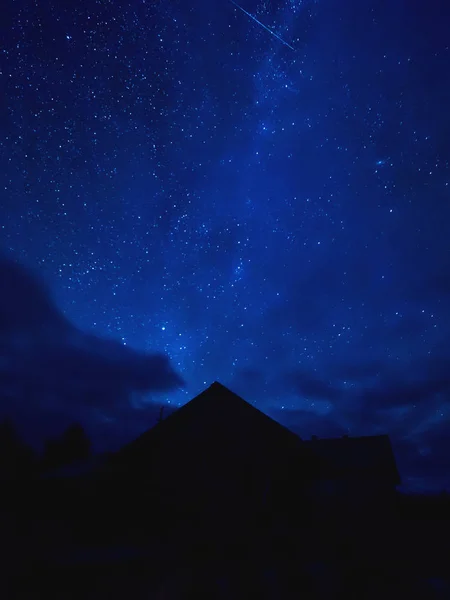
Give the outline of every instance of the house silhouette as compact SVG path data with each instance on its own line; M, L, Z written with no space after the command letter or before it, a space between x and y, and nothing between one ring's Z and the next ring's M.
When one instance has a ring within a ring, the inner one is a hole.
M348 535L358 540L361 519L369 519L374 523L382 520L400 479L388 436L304 440L219 383L215 382L196 397L117 452L109 462L105 470L111 486L106 493L107 498L127 496L120 508L107 516L107 522L143 540L155 536L164 541L172 561L184 564L194 555L206 563L215 555L220 562L239 564L277 564L282 571L290 563L293 573L302 564L325 560L337 561L346 550L341 547ZM363 538L353 547L361 549L365 542Z
M388 436L304 440L219 383L215 382L197 396L115 453L103 465L95 464L91 473L77 465L77 473L67 479L82 479L82 497L77 505L85 504L87 510L81 510L77 531L88 530L90 537L97 531L98 539L123 538L127 544L157 535L163 538L186 527L218 538L242 536L254 537L255 530L277 532L302 531L302 536L313 520L319 523L348 513L375 514L390 505L400 479ZM65 486L75 498L72 488L78 485L69 480ZM63 479L59 471L56 479Z
M304 440L216 381L197 396L90 471L40 480L40 499L35 489L33 505L39 514L39 541L54 538L45 553L42 548L30 567L34 578L21 578L33 588L52 589L55 566L63 567L79 597L92 578L102 572L116 598L127 594L132 585L152 586L152 591L174 582L182 572L196 580L194 594L173 597L224 597L201 592L203 583L217 590L225 578L230 589L225 597L262 598L272 585L271 598L294 598L365 597L363 585L385 585L382 573L395 580L400 556L407 555L400 514L387 512L400 479L388 436L348 437ZM127 592L118 592L120 582L125 582ZM411 543L410 561L418 548ZM422 554L415 564L421 566L425 560ZM344 595L333 595L338 587Z
M316 477L322 459L294 433L271 418L218 382L215 382L189 402L158 423L135 440L122 448L115 456L115 463L130 471L141 466L143 461L157 469L159 465L166 467L170 461L176 470L178 464L184 463L187 457L205 463L214 460L217 467L225 465L244 468L248 460L248 467L253 470L259 462L267 468L274 466L282 468L278 461L301 460L296 465L300 470L297 475L303 478Z
M376 489L394 490L400 483L400 478L391 444L388 435L318 439L316 435L306 441L262 412L226 387L216 381L193 399L148 430L135 440L123 447L114 457L113 464L124 472L140 471L143 464L157 472L170 467L176 473L187 461L192 470L212 467L255 471L258 466L270 471L284 472L288 466L297 470L291 476L306 483L313 481L350 481L364 486L369 480Z
M323 459L291 431L266 415L218 382L214 383L196 397L119 451L109 463L108 470L111 475L123 478L128 486L138 486L141 495L156 494L166 506L171 506L175 513L190 511L190 518L199 517L219 518L219 514L233 514L233 521L249 521L261 512L274 511L277 505L283 503L286 511L287 503L300 507L305 498L305 491L324 468ZM148 474L145 481L142 473Z
M117 452L106 468L114 484L132 491L135 515L149 506L175 524L183 522L197 523L197 530L204 526L213 530L222 524L228 532L248 527L263 528L262 523L278 530L302 527L311 516L345 509L374 510L374 502L380 508L390 502L400 479L388 436L303 440L290 430L269 417L220 383L215 382L196 397Z

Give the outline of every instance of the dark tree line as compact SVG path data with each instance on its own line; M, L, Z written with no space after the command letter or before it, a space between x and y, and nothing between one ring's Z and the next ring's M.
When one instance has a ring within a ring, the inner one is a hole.
M0 472L5 476L12 476L19 474L31 473L34 469L37 463L35 454L32 449L22 441L11 421L5 420L0 423Z
M42 454L38 454L27 444L20 437L13 423L8 420L2 420L0 424L0 474L5 477L23 476L35 473L54 470L87 460L91 454L91 445L90 440L82 426L77 423L72 424L58 437L46 440Z

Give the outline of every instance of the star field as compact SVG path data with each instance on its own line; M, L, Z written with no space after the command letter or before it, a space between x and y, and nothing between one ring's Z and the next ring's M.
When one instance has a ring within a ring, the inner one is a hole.
M390 433L405 482L411 486L437 488L450 485L446 475L450 450L445 441L450 417L450 251L448 223L450 216L450 76L449 9L443 2L417 3L354 2L331 0L221 1L165 2L140 0L76 2L7 0L0 51L0 139L1 241L3 248L40 274L51 287L57 305L76 327L141 351L166 353L187 385L157 398L166 404L181 405L217 379L303 436ZM241 10L240 6L290 45L284 44Z

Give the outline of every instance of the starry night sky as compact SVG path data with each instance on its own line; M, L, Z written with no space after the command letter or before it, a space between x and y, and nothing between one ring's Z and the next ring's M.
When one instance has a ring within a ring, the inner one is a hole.
M74 336L90 349L82 367L110 374L115 359L137 366L131 375L125 368L120 403L111 389L87 390L89 404L55 389L51 352L40 395L9 393L9 401L34 423L38 413L78 416L103 443L134 435L152 424L159 404L182 405L216 379L304 437L388 432L392 437L406 488L432 490L450 486L450 327L449 308L450 294L450 7L446 1L386 0L242 0L239 6L227 0L64 0L5 0L0 27L0 242L3 252L38 275L51 291L54 306L42 291L59 350L73 348ZM13 335L3 321L3 340L25 330L43 345L48 338L20 317L18 308ZM2 284L3 305L16 306L18 289ZM182 389L161 354L166 354L185 383ZM160 374L137 382L146 363ZM29 310L39 286L30 282ZM21 270L13 281L30 278ZM53 404L46 402L52 388Z

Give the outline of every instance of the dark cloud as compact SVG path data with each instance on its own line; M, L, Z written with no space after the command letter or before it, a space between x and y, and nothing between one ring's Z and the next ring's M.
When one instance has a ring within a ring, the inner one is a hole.
M403 473L405 487L416 488L420 491L426 481L426 489L437 491L448 487L448 474L450 470L450 424L448 420L439 423L411 439L393 439L393 446L401 473Z
M356 362L352 364L345 364L331 367L334 376L343 380L359 382L368 379L372 379L378 376L383 371L383 365L381 361L376 361Z
M416 371L422 372L426 377L434 381L438 380L443 382L446 381L450 381L450 353L447 357L444 352L440 356L438 355L433 357L429 356L421 360L415 367ZM447 353L449 353L450 345L446 344Z
M236 370L234 378L232 384L239 386L250 386L255 387L259 389L263 388L266 384L266 378L264 374L259 370L254 368L242 368Z
M374 388L362 391L361 396L361 401L374 411L397 407L416 407L427 402L437 394L449 391L449 382L439 381L428 380L430 381L400 383L396 382L386 382L386 385L381 384Z
M48 326L61 330L69 327L68 323L52 301L49 293L43 283L32 273L24 267L8 257L0 255L0 281L1 285L0 302L0 337L15 332L27 332L31 329L42 328Z
M374 410L398 407L417 407L424 404L428 406L437 395L450 396L450 361L444 358L427 358L411 366L407 377L403 372L396 373L392 371L387 375L380 377L378 384L363 391L361 400Z
M284 379L285 385L292 391L307 399L316 400L335 400L342 396L342 391L333 385L330 381L320 377L316 374L302 369L297 369L287 373Z
M25 414L49 413L54 417L74 414L92 418L99 411L113 415L133 410L130 404L130 395L138 393L142 394L173 389L182 385L182 380L172 368L167 357L161 354L145 354L132 349L114 340L104 339L82 332L69 322L55 305L47 289L33 274L10 258L2 256L0 262L0 410L9 414Z
M428 478L432 479L436 487L445 485L446 473L450 467L450 360L443 356L438 358L427 357L420 361L395 369L391 363L383 363L382 359L349 364L330 365L327 369L309 371L304 368L288 371L279 381L279 390L293 392L305 401L305 409L294 409L290 410L270 409L271 416L290 428L306 440L314 434L322 438L344 435L370 435L384 433L390 434L398 458L400 470L406 481L414 481L416 487L421 485L426 488Z
M68 337L66 346L52 345L42 345L40 356L31 356L29 361L24 365L27 376L32 378L37 383L44 383L52 379L61 388L69 382L73 389L82 393L100 393L108 392L110 399L104 399L107 404L112 404L114 396L118 396L120 392L136 391L141 392L166 390L180 385L181 381L172 369L166 356L158 354L148 355L137 352L112 340L107 340L86 334L81 333ZM83 395L79 398L83 402Z
M419 300L423 302L430 299L434 301L438 298L448 301L448 297L450 296L450 279L449 275L450 271L450 261L446 258L432 266L428 265L428 269L421 271L428 274L418 281L413 291L415 297Z

